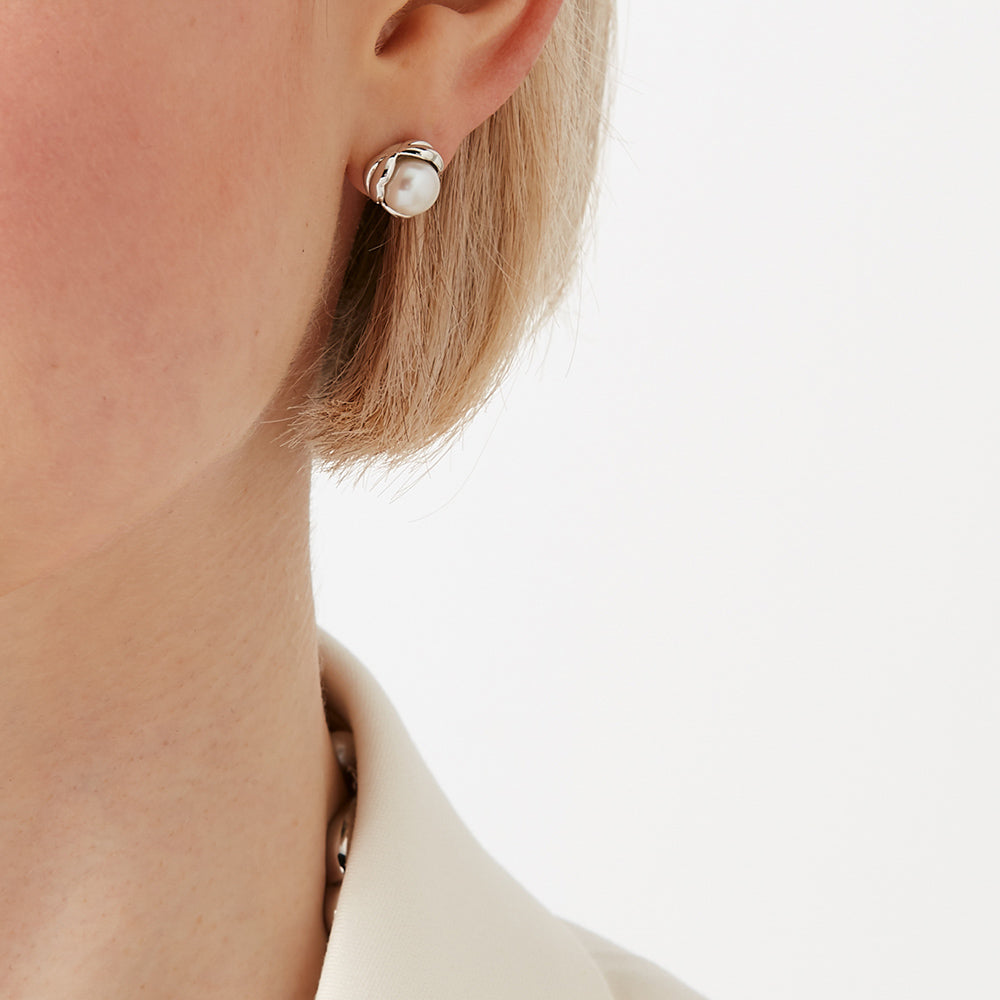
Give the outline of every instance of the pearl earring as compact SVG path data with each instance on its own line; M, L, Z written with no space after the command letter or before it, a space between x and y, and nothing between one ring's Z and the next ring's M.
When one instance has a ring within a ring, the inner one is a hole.
M392 215L401 218L409 218L427 211L435 202L440 191L440 175L444 167L443 158L429 143L419 140L393 146L381 153L369 166L365 174L365 187L369 197Z

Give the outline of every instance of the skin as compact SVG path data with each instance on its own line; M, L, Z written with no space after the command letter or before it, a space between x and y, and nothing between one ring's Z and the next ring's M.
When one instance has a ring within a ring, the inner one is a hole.
M325 330L312 319L331 308L363 202L361 175L369 158L401 138L426 137L449 159L460 140L508 97L538 54L559 0L493 0L450 6L353 0L38 0L0 4L0 858L0 995L10 998L313 997L326 944L322 913L326 826L345 793L332 762L322 709L309 561L309 462L278 442Z

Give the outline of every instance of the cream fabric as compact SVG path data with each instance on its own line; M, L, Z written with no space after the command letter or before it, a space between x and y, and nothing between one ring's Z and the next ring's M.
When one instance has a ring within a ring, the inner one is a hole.
M434 780L388 697L373 676L335 640L321 631L321 671L327 699L353 730L358 764L358 802L348 864L318 988L317 1000L701 1000L695 993L654 964L629 953L577 925L554 916L509 875L475 840Z

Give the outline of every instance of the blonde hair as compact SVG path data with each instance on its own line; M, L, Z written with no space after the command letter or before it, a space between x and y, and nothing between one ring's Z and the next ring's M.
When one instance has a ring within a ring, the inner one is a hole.
M592 198L605 118L607 68L612 28L612 0L565 0L541 55L519 90L489 119L465 139L443 176L440 200L427 214L410 220L394 219L373 203L367 205L351 253L336 310L309 396L290 425L290 443L307 448L314 462L332 473L381 463L393 465L451 437L491 394L508 368L523 337L553 312L574 273Z

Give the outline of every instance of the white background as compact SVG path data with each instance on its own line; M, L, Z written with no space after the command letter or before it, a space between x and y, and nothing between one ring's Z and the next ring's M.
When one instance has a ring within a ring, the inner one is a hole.
M652 958L714 1000L912 1000L1000 996L1000 825L998 776L1000 693L1000 347L1000 5L989 2L728 3L631 3L621 7L619 90L596 242L570 310L447 459L395 501L405 478L357 492L317 482L314 542L320 621L365 660L384 685L446 792L486 848L549 908Z

